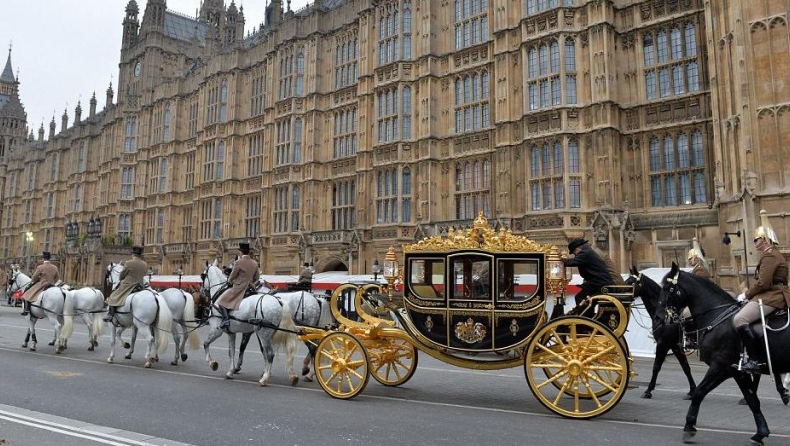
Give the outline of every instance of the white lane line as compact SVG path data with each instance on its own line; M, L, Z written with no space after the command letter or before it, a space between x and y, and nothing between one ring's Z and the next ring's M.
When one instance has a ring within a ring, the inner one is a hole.
M123 438L86 429L69 426L61 424L23 416L0 410L0 418L11 422L66 435L89 440L110 445L121 446L137 445L138 446L155 446L152 444Z

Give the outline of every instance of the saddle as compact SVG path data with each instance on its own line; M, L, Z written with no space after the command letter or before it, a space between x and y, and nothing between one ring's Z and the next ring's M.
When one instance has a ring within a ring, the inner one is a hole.
M788 322L790 322L790 311L787 307L776 311L767 316L766 317L766 323L768 328L772 331L782 331L788 328ZM758 320L757 322L751 324L751 328L758 338L762 338L764 334L762 326L762 322Z

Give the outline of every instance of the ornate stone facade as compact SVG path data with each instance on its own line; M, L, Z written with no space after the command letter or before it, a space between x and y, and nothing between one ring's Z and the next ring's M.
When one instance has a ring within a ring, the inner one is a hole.
M25 257L23 232L35 233L34 252L56 252L69 281L97 283L107 262L124 258L123 245L144 244L146 260L159 272L197 272L204 260L230 261L239 242L251 242L266 273L297 274L303 261L313 261L318 271L342 269L365 274L390 246L414 242L416 237L468 226L480 210L497 225L544 244L565 245L570 237L585 237L609 254L624 272L630 266L664 266L683 257L695 236L716 264L715 279L733 288L743 267L740 239L727 248L720 242L724 232L753 231L759 209L767 209L784 248L789 245L790 174L781 161L790 159L790 90L781 87L790 81L786 1L620 0L323 0L294 13L279 0L270 2L263 26L246 30L243 9L214 0L203 0L197 19L167 10L165 0L149 0L142 15L135 0L125 10L117 100L111 86L102 112L93 98L86 118L76 109L73 126L64 112L60 133L52 120L47 141L43 129L1 155L0 249L9 264ZM88 232L90 220L99 218L100 233ZM748 264L756 265L755 251L748 245Z

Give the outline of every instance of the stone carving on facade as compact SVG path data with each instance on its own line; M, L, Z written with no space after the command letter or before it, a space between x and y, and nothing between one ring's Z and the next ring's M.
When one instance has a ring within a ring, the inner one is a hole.
M636 239L636 235L633 222L628 211L626 211L623 218L623 223L620 228L621 235L621 239L625 246L626 251L631 251L633 244Z
M609 249L609 233L610 225L608 220L599 211L593 220L592 229L594 245L605 251Z

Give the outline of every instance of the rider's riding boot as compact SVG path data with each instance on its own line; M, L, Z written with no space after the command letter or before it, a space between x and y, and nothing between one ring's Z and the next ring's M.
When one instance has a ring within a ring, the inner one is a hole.
M750 325L745 325L737 327L737 331L745 348L747 356L742 356L739 364L733 364L734 367L742 371L749 373L762 373L763 369L763 364L759 363L755 360L750 358L756 358L755 352L757 351L757 343L759 340Z
M29 314L30 310L30 302L26 300L23 300L23 310L21 314L23 316L25 316Z
M110 306L108 307L108 311L107 315L102 319L106 322L111 322L113 319L115 315L117 309L118 308L114 306Z
M224 329L229 328L230 321L229 318L229 314L228 309L220 305L216 305L219 310L222 316L222 321L219 328Z

